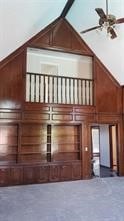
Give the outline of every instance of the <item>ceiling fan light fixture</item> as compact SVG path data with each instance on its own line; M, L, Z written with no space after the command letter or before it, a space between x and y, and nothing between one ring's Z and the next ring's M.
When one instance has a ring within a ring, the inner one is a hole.
M124 23L124 18L122 18L116 19L116 16L112 15L113 14L108 14L108 0L106 0L106 14L102 8L95 8L95 10L97 13L99 17L99 25L96 26L85 30L80 32L83 34L86 33L90 31L97 30L95 29L103 31L101 30L105 29L107 31L107 35L109 35L111 39L113 39L117 37L116 31L115 30L116 24L119 24Z

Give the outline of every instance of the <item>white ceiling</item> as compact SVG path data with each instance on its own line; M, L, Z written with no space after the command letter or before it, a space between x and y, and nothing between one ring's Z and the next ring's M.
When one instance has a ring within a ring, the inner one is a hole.
M0 54L0 61L16 49L23 44L29 39L40 31L46 26L57 18L61 13L67 1L68 0L0 0Z
M89 32L85 34L81 34L81 36L86 42L89 46L100 59L117 80L120 84L124 84L124 64L123 60L124 54L124 23L122 24L116 25L116 28L118 36L117 38L112 40L108 38L105 31L100 31L96 30ZM75 1L72 7L67 16L68 21L69 21L76 30L80 35L80 31L84 30L91 27L98 25L98 22L99 18L97 14L94 9L97 7L103 8L105 11L105 5L106 1L104 0L75 0ZM109 6L109 10L110 14L113 14L118 18L124 17L124 0L108 0Z
M11 0L0 0L0 25L1 29L0 36L0 60L4 59L8 55L24 43L34 35L36 34L60 15L67 1L68 0ZM100 32L95 30L84 34L80 34L80 31L98 25L98 16L94 9L97 7L102 7L105 11L105 0L76 0L68 13L66 18L99 58L110 71L120 84L124 84L124 62L122 61L123 57L124 49L124 24L117 25L116 28L118 36L115 40L110 40L106 35L105 31ZM124 0L109 0L109 12L117 17L117 18L124 17Z

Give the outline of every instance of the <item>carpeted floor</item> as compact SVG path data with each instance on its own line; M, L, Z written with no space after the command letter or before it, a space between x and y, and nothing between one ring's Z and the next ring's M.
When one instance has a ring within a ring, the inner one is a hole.
M124 221L124 177L115 177L111 178L95 178L91 180L83 181L66 182L46 184L36 185L28 185L24 186L8 187L0 188L0 221Z

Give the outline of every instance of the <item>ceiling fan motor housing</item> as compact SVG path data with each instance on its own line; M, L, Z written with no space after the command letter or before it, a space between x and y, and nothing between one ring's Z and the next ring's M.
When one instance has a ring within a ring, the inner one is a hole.
M114 25L116 22L116 17L115 16L110 14L110 15L107 16L107 20L110 26Z

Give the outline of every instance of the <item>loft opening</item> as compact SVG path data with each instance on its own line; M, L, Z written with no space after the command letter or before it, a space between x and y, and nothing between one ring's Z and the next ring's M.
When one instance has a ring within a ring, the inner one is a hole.
M65 104L88 105L93 105L94 101L93 100L93 64L92 57L88 56L66 53L55 51L47 50L32 48L27 48L27 63L26 86L26 102L52 103L59 104Z

